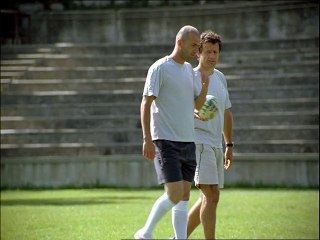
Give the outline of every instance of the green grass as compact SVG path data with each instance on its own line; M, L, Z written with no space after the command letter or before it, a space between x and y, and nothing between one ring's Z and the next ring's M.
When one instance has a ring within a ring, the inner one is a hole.
M68 240L81 239L85 240L114 239L132 239L134 232L144 224L154 201L162 194L162 189L147 189L141 190L119 189L85 189L81 190L33 190L1 191L1 240L42 240L49 239L54 240L59 239ZM222 191L218 211L217 238L224 239L319 239L319 190L252 189L226 189ZM164 239L174 235L171 223L171 212L159 224L155 233L155 237ZM193 240L203 238L202 229L200 225L192 236ZM190 204L195 202L199 195L198 190L192 189Z

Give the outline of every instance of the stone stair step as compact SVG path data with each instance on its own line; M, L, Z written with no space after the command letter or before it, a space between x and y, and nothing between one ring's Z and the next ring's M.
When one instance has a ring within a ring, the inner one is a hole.
M237 75L226 75L227 83L229 88L236 87L241 87L264 86L274 86L274 85L278 86L283 85L281 86L294 85L319 85L319 72L312 72L310 73L283 73L275 74L271 73L267 74L252 74L247 76Z
M303 98L275 99L277 98L271 99L247 99L243 100L239 99L232 100L232 112L235 113L261 112L261 111L265 112L267 111L274 112L278 112L283 111L284 108L287 111L297 111L295 112L304 111L319 111L319 102L318 98L310 98L307 97Z
M144 44L138 43L112 44L94 43L87 43L83 44L79 43L58 43L54 45L50 44L35 44L13 45L1 45L1 52L4 56L12 54L45 53L44 54L60 53L72 55L85 54L105 55L106 54L139 54L152 53L157 54L161 53L166 54L170 54L172 50L172 44L156 44L142 43ZM271 49L301 49L319 47L319 37L302 37L298 38L274 39L251 39L241 40L237 39L233 40L223 40L223 52L229 52L255 50L253 51Z
M1 116L62 116L85 115L106 115L135 114L140 115L140 101L125 101L119 102L80 103L60 104L27 104L23 105L19 104L15 105L14 104L1 106ZM282 111L284 108L287 111L316 111L319 107L318 98L293 98L291 99L254 99L245 100L237 99L232 102L232 109L233 113L243 113L267 111Z
M145 77L128 77L124 78L120 78L116 79L112 78L72 79L14 79L10 80L10 92L44 91L56 91L71 90L84 91L100 89L112 90L121 89L142 90L145 82ZM284 86L289 85L315 85L319 84L319 74L294 74L288 73L290 74L262 75L264 74L256 75L251 75L247 77L236 75L227 75L228 86L229 88L240 87L260 87L261 85L266 86L280 85Z
M6 157L39 156L57 156L61 155L78 156L101 155L126 154L124 153L137 154L141 153L141 143L77 143L61 143L53 144L43 143L41 144L25 144L21 145L17 144L3 144L1 150L1 157Z
M296 85L282 86L284 85L277 86L265 86L261 88L253 86L254 87L232 87L228 88L231 101L234 99L271 99L269 98L280 99L286 98L288 99L292 98L315 97L319 97L319 85Z
M138 90L142 91L145 82L145 78L121 78L119 79L49 79L37 80L33 79L27 80L12 80L10 87L10 92L16 92L39 91L62 91L67 89L77 91L94 91L98 89L114 90L123 89Z
M37 128L41 129L74 128L105 128L126 127L141 128L140 120L140 116L136 114L130 115L120 115L110 114L108 115L92 115L88 116L84 115L64 116L33 117L17 116L1 116L1 129L32 129ZM280 111L282 112L237 113L233 114L235 127L242 126L247 126L252 123L253 118L255 125L286 125L290 124L295 125L314 125L318 124L319 118L319 111L300 111L298 112L294 111L290 112Z
M252 113L234 114L234 123L235 127L242 126L247 126L252 124L253 118L255 125L271 125L269 126L278 125L317 125L319 122L319 110L314 111L306 111L294 112L296 111L288 112L283 111L281 112L266 112Z
M50 67L88 67L119 66L117 65L124 66L150 66L153 62L162 57L162 55L158 54L121 54L117 55L113 54L102 55L88 54L79 55L59 54L55 53L51 54L31 53L29 54L20 54L18 60L13 60L17 57L13 55L6 56L7 60L1 61L1 65L4 71L6 69L5 67L13 66L17 67L21 65L19 61L30 61L37 62L37 66ZM24 66L29 67L29 64L25 64Z
M136 114L130 115L121 115L99 115L83 116L79 115L73 116L59 116L37 117L1 117L1 129L32 129L36 128L41 129L51 129L68 128L85 129L96 128L105 129L112 128L125 127L140 128L140 116Z
M88 54L81 54L77 53L72 55L61 53L30 53L15 55L7 55L3 57L7 59L0 62L2 66L18 66L24 64L26 66L34 65L37 61L41 66L62 67L96 66L117 66L115 65L134 66L151 65L156 60L164 56L164 53L159 52L157 53L151 53L128 54L124 53L120 54L111 54L99 55L87 53ZM264 50L236 51L228 52L221 55L220 62L225 63L233 64L254 63L252 64L261 63L268 63L276 61L278 63L298 62L309 61L315 61L319 59L319 48L304 48L300 49L272 49ZM9 60L10 59L17 59L15 60Z
M11 79L9 78L2 78L1 80L0 78L1 93L7 91L8 91L9 87L10 89L11 83Z
M65 43L58 43L54 45L50 44L28 44L12 46L8 45L1 45L1 51L4 56L14 57L25 56L25 54L43 54L43 56L49 56L55 54L80 55L93 54L97 56L105 55L110 54L116 55L127 54L153 54L166 53L170 54L172 50L172 44L164 44L134 43L114 44L106 43L108 44L98 43L71 43L73 44ZM313 38L306 40L307 41L313 41Z
M220 56L220 62L223 63L235 64L252 63L263 63L276 62L281 64L283 63L296 62L313 61L317 61L319 58L319 48L313 47L315 48L305 48L283 49L274 49L254 50L246 51L246 52L239 50L235 50L231 52L227 51L227 54L224 54L224 47Z
M70 104L75 103L89 103L114 102L129 101L136 102L141 101L142 97L142 91L124 90L115 90L111 91L103 90L98 90L94 91L83 92L71 91L56 91L52 92L48 91L36 91L32 93L16 94L17 93L6 92L1 95L1 101L3 105L10 104L47 104L66 103Z
M17 93L13 92L4 92L1 96L2 105L11 104L45 104L62 103L69 102L67 103L92 102L121 102L124 98L128 101L141 101L143 89L139 90L112 90L80 91L38 91ZM230 97L232 101L238 99L244 100L245 99L267 99L274 98L279 99L284 98L288 99L293 98L302 98L306 97L315 98L319 96L319 85L298 85L294 86L267 86L263 88L253 87L230 87L229 90Z
M141 142L137 143L64 143L50 144L46 143L26 144L2 144L1 153L1 157L43 156L73 155L74 156L99 155L104 155L123 154L128 153L133 154L137 154L141 153ZM318 143L312 140L269 140L267 141L244 141L237 143L237 147L233 150L236 152L247 153L284 153L288 152L295 153L312 153L319 152L319 147Z
M133 114L140 115L140 101L131 102L124 99L124 101L111 103L110 102L84 103L71 103L67 105L65 104L44 104L16 105L6 105L1 107L1 116L61 116L84 115L114 115L129 114Z
M307 161L311 161L316 160L314 161L319 161L319 154L317 153L234 153L234 156L240 161L258 161L262 160L271 161L297 161L299 162L304 160ZM116 160L117 156L115 156ZM112 159L112 156L108 156L111 157Z
M134 128L118 127L120 128L96 129L9 129L1 130L1 144L14 144L37 143L49 143L72 142L84 143L88 142L95 143L106 142L110 143L133 142L141 142L142 138L142 129ZM319 126L313 125L294 125L270 126L264 125L266 126L251 126L234 128L234 140L236 143L249 140L298 140L296 139L305 140L314 140L316 143L319 138Z
M303 160L308 161L319 161L319 154L315 153L234 153L235 158L240 161L257 161L261 160L272 161L299 161ZM48 155L46 156L34 156L30 157L26 156L22 157L11 157L7 158L5 157L2 159L4 163L18 164L22 162L28 162L32 163L35 159L38 162L49 163L47 162L60 163L67 163L71 161L84 162L88 161L88 156L62 156L64 155L57 156L51 155L53 156ZM89 160L98 161L103 161L120 162L125 160L132 161L147 161L141 153L137 154L127 154L99 155L91 155Z
M70 142L77 143L88 143L86 142L95 143L130 143L141 142L142 138L142 130L135 128L120 127L118 128L96 129L28 129L14 130L16 129L1 130L1 144L14 144L37 143L66 143Z
M255 74L258 72L261 74L280 73L289 73L298 72L296 73L306 72L319 73L319 59L314 61L306 61L302 62L284 63L281 64L277 63L261 63L249 64L245 63L241 64L231 64L221 63L217 64L217 68L225 74L228 75L244 75Z
M234 127L234 141L238 143L243 141L250 140L294 140L298 139L305 140L313 140L317 142L319 138L319 125L278 125L272 126L266 125L260 126L262 125L253 125L255 126Z
M1 69L0 75L0 79L12 79L21 78L23 76L24 72L22 71L18 72L14 71L2 71Z
M289 153L287 152L294 153L315 153L319 152L319 145L318 141L310 140L304 140L299 139L295 140L274 140L258 141L254 140L250 141L242 141L237 143L237 147L234 148L234 152L245 153Z
M2 66L1 64L1 72L22 72L26 71L31 67L24 65L16 65Z
M1 68L2 71L5 68L3 67L12 66L32 66L36 64L38 59L26 59L22 57L19 57L18 59L14 56L12 56L11 59L2 60L2 58L0 62ZM4 58L7 58L9 56L4 56Z
M84 67L74 67L70 68L64 67L27 67L18 66L13 69L15 71L9 71L10 67L6 67L8 71L1 71L1 77L7 77L10 73L10 77L14 72L22 74L24 78L45 79L55 79L59 78L63 79L67 78L78 78L80 75L83 78L101 78L110 77L114 78L133 77L145 77L149 66L123 66L119 65L117 66L104 66L92 67L88 66ZM272 72L273 73L311 72L318 73L319 60L314 61L309 61L289 63L283 63L279 65L279 63L247 64L238 64L229 64L221 63L217 65L217 69L220 69L225 75L242 75L253 74L257 72L265 74Z
M249 39L245 41L237 40L230 40L226 42L223 43L223 54L224 52L245 51L255 50L278 49L296 49L315 48L319 48L319 38L317 37L311 37L309 38L293 38L287 39L289 38L283 39L259 39L253 40L255 39L249 40Z
M24 78L45 79L55 79L59 78L62 79L77 78L81 75L81 78L104 78L109 77L113 78L136 77L143 77L147 75L148 66L106 66L102 67L78 67L74 68L42 67L29 67L27 71L23 72ZM1 77L3 74L6 76L5 72L1 72Z

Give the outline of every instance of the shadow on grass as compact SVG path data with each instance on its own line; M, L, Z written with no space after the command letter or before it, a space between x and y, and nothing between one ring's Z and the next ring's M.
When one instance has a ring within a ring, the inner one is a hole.
M49 205L56 206L66 206L87 205L99 205L118 204L122 204L129 203L136 200L146 200L151 197L141 196L137 197L129 196L120 197L110 196L105 196L101 197L97 197L79 198L61 198L39 199L1 199L1 206L51 206Z

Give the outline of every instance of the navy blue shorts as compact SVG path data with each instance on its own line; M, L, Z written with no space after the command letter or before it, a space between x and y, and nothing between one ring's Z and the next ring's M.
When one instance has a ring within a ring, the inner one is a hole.
M155 140L154 143L156 146L156 155L154 160L155 168L157 173L158 179L159 184L174 182L185 180L185 181L192 182L194 178L196 166L197 165L196 161L195 146L194 142L178 142L166 140Z

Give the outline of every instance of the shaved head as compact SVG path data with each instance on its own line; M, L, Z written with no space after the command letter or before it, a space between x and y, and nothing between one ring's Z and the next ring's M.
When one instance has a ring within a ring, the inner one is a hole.
M183 40L188 36L190 35L188 34L193 34L198 35L200 36L199 32L195 27L188 25L183 27L179 30L179 31L176 36L176 41L181 39Z
M177 62L182 64L186 61L190 61L196 57L199 50L200 42L200 33L195 27L188 25L182 27L179 31L176 36L175 46L173 51L171 55L170 56Z

